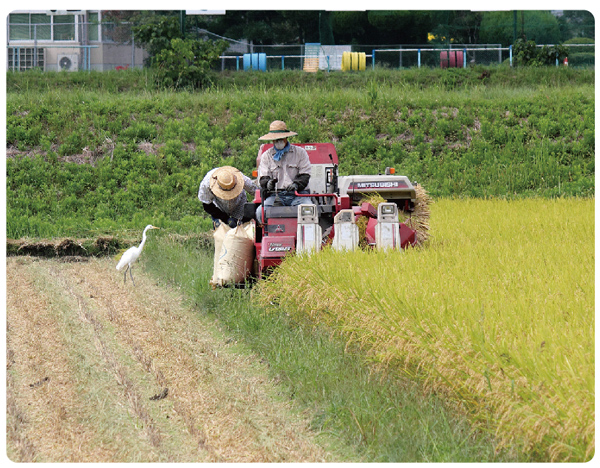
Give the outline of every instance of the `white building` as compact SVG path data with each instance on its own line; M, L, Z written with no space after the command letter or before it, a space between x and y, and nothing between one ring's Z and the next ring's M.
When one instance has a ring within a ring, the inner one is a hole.
M136 46L129 24L102 24L102 11L96 10L52 10L22 11L16 10L7 15L7 70L20 71L36 68L46 71L73 70L97 70L101 71L122 68L142 67L147 54L142 48Z

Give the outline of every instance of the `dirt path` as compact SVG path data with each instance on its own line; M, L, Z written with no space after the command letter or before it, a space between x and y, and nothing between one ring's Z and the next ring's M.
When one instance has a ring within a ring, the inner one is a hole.
M93 259L71 263L28 257L8 257L7 263L7 454L13 462L309 462L334 461L317 443L307 421L277 391L277 387L268 379L265 366L256 358L240 351L235 342L197 312L185 307L175 291L159 287L137 269L135 288L115 271L113 259Z

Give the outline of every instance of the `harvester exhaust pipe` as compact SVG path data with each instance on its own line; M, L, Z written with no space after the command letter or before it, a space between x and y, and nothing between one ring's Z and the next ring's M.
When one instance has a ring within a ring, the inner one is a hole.
M307 253L309 254L321 250L322 234L322 229L319 223L317 207L315 204L299 204L298 209L297 238L296 251L298 254Z
M332 243L332 248L335 250L356 250L359 245L359 229L355 222L355 216L352 209L343 209L334 217L334 224L335 234Z
M375 237L377 249L401 249L401 241L398 216L398 209L396 203L381 203L378 205L377 224L375 227Z

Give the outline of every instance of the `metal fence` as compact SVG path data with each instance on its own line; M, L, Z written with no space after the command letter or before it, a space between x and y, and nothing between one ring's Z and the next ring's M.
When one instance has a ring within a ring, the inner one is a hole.
M131 23L79 22L75 23L29 24L9 24L6 68L14 72L35 68L48 71L61 70L61 58L66 56L77 63L76 69L87 70L103 70L142 67L145 55L136 42ZM398 45L376 46L367 45L337 46L322 46L319 55L319 69L326 71L341 70L342 49L366 54L366 68L403 69L417 67L443 67L445 54L461 51L460 63L454 63L455 66L489 65L505 63L512 65L512 47L502 47L498 44L473 45L453 44L442 46L422 45ZM199 38L226 39L230 44L228 51L222 55L216 68L222 70L245 70L244 56L248 54L263 54L265 58L265 70L300 70L304 68L307 59L314 59L316 55L307 53L307 45L255 45L250 42L233 40L221 37L204 30L198 30L194 36ZM569 66L595 66L595 44L574 44L565 46L570 49ZM52 49L66 49L58 59ZM102 48L98 54L92 50Z
M438 47L411 45L399 45L373 48L372 46L351 46L351 52L365 53L367 69L372 69L376 67L392 69L401 69L427 67L436 68L451 66L460 68L478 65L486 66L503 64L514 65L513 46L503 47L499 44L470 45L466 46L454 44L450 47ZM305 60L315 56L305 55L303 46L297 46L297 54L289 54L290 47L279 49L278 46L260 47L253 46L253 53L266 53L266 70L294 70L303 69ZM569 49L569 57L568 65L574 66L595 67L595 44L573 44L564 46ZM249 52L245 54L225 54L221 57L220 70L247 70L243 59ZM338 70L342 54L327 55L322 53L320 57L320 69L326 71ZM454 62L448 57L456 57L460 59ZM555 66L566 65L556 61ZM537 45L538 49L545 45Z

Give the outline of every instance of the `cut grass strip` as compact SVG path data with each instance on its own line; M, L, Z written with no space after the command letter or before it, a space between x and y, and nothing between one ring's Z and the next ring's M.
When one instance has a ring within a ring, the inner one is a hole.
M281 382L283 392L298 403L311 415L314 429L337 439L350 458L356 461L387 462L444 461L516 461L519 457L509 450L496 452L493 439L481 431L474 431L462 415L414 382L391 374L379 373L332 331L316 327L309 320L291 320L285 307L271 314L252 303L248 291L228 289L212 291L209 285L213 264L212 253L191 244L182 247L163 236L147 248L143 261L157 279L176 285L200 308L199 312L214 317L238 339L267 361L271 374ZM296 298L302 298L303 290L295 290Z

